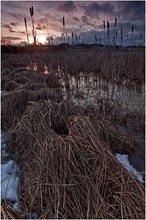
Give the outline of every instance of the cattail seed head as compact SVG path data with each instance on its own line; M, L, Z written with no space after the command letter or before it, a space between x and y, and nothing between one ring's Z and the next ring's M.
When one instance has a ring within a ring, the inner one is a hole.
M109 31L109 22L107 20L107 28Z
M30 8L30 16L32 17L34 14L33 6L31 7Z
M26 18L24 18L25 26L26 29L27 27L27 23Z
M115 28L117 25L117 18L115 18Z
M103 24L104 30L105 28L105 21L104 19Z
M63 16L63 26L65 26L65 18Z

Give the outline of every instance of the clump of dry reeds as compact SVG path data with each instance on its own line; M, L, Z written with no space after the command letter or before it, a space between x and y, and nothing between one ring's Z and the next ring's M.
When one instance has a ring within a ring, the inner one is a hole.
M4 90L5 88L5 84L7 84L10 80L11 82L11 80L10 76L8 76L4 75L4 77L2 74L1 79L1 90Z
M50 89L51 88L59 88L59 86L60 88L59 77L54 74L49 74L47 77L46 82Z
M88 117L79 115L79 111L71 108L71 102L64 102L57 104L51 101L41 101L37 103L32 102L17 125L10 131L8 140L9 149L16 153L19 159L19 164L21 165L20 186L19 194L20 202L20 208L23 215L31 218L31 213L38 213L40 217L44 219L51 218L72 218L76 219L83 218L109 219L114 218L116 219L121 218L144 218L144 189L134 178L117 160L110 149L109 144L99 137L96 123ZM67 132L64 131L64 123L66 124ZM101 122L98 127L102 127ZM60 117L64 114L63 119Z
M19 120L22 114L25 110L27 103L27 102L31 100L31 94L29 91L23 90L19 90L21 91L14 91L4 96L6 97L2 98L1 110L2 122L2 129L7 130L11 128L11 126L15 125Z
M8 130L12 127L10 126L16 125L19 121L26 108L26 107L30 101L49 100L53 100L57 102L61 102L62 100L62 96L58 94L52 89L47 88L41 89L37 91L28 90L24 89L21 88L21 89L14 91L9 94L5 95L2 99L2 103L1 107L2 113L2 129L7 130ZM36 85L37 88L37 86L39 87L41 85ZM35 86L34 84L34 89L36 89ZM30 88L29 85L28 88Z
M4 90L8 92L11 91L15 90L18 86L18 83L13 80L11 80L7 82L4 86Z
M46 86L42 83L37 83L30 81L21 86L22 89L30 90L34 91L38 91Z
M15 80L18 84L26 84L29 80L27 76L19 75L21 76L17 76L16 75Z
M43 88L34 93L35 97L34 101L35 100L37 101L42 100L53 100L55 102L61 102L62 100L62 95L58 93L54 90L49 88Z

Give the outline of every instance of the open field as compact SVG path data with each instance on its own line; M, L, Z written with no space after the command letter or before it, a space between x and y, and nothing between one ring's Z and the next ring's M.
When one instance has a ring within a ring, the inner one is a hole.
M67 48L51 48L33 50L29 48L27 52L19 54L2 53L1 74L1 101L2 131L6 136L5 140L9 157L3 156L2 163L6 163L11 158L19 165L19 188L18 192L19 208L13 209L13 201L2 201L2 215L4 219L11 218L39 218L43 219L52 218L85 218L108 219L115 218L144 219L144 191L145 171L144 167L145 155L145 96L144 92L145 80L145 60L144 47L122 48L113 47ZM120 163L116 156L118 153L127 155L130 162L142 176L142 181L140 181Z

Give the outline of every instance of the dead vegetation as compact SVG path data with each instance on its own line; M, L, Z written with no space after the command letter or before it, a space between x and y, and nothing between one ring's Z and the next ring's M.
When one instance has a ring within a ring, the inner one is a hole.
M142 185L119 163L112 152L108 142L105 138L101 136L97 126L102 127L100 122L92 121L88 116L81 116L76 109L69 108L61 119L63 106L70 106L71 103L56 104L51 101L41 101L39 102L32 102L23 115L21 119L13 129L9 133L8 144L9 148L12 152L16 152L21 169L19 194L21 214L25 217L27 214L30 219L32 213L37 212L40 217L44 219L51 218L98 218L108 219L113 218L144 218L144 189Z
M4 86L4 90L7 92L13 91L14 90L18 87L18 83L12 80L8 81Z
M10 128L18 123L28 104L31 101L47 100L51 99L57 102L59 102L62 100L62 96L58 94L52 89L46 88L37 91L22 89L14 91L2 97L1 109L2 119L2 129L5 129L3 130L8 131Z
M21 170L19 189L20 210L21 214L15 217L11 211L7 210L8 203L2 203L2 214L4 219L13 218L33 218L33 215L37 214L37 218L71 218L116 219L120 218L125 219L144 219L144 188L118 161L115 157L115 153L123 153L131 155L136 151L137 143L133 131L130 133L128 129L130 125L135 128L135 132L143 133L144 129L143 117L141 111L133 113L127 112L121 114L121 103L119 99L113 97L117 90L114 88L124 88L125 78L129 84L131 80L141 85L143 82L143 67L138 68L139 64L143 65L143 55L142 51L134 51L137 53L131 53L120 51L110 51L109 49L108 53L101 51L95 51L95 59L93 59L93 51L69 52L61 57L58 53L54 53L42 56L36 55L32 58L31 64L27 57L16 65L17 55L13 61L12 56L8 56L8 61L3 63L3 68L11 68L6 70L2 77L2 89L12 92L2 95L2 129L7 132L7 143L9 150L17 160ZM76 87L77 96L75 98L82 99L86 95L91 96L88 89L90 88L90 74L95 79L95 84L99 83L98 89L101 94L96 94L94 105L87 105L80 106L71 101L74 87ZM66 82L65 87L69 100L63 100L63 90L60 83L60 76L65 78ZM43 75L43 63L49 61L49 75ZM79 89L80 82L85 79L87 93L81 92ZM126 127L128 133L124 134L116 128L119 124ZM71 87L70 79L67 74L74 77L76 84ZM109 82L115 83L113 87L111 97L109 94ZM33 64L37 60L38 64L36 70L33 69ZM30 66L31 69L21 68L21 66ZM83 71L83 76L78 75ZM135 62L132 62L133 54Z

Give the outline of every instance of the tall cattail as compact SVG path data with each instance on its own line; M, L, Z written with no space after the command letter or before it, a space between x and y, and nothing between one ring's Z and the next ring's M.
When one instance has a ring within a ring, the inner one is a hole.
M115 28L117 25L117 18L115 18Z
M75 32L75 44L79 43L78 42L78 37L76 33L76 29Z
M30 16L32 17L34 14L33 6L31 7L30 8Z
M33 7L34 6L30 7L30 14L32 21L32 33L34 40L34 45L36 45L36 34L34 26L34 20L33 15L34 17L34 11Z
M65 18L63 16L63 28L64 40L64 44L65 42Z
M72 44L74 44L74 33L72 31Z
M132 26L132 46L133 44L133 36L134 26Z
M103 22L103 27L105 30L105 19Z
M65 20L63 16L63 26L65 26Z
M27 38L28 45L29 43L29 39L27 27L27 21L25 17L24 19L26 32Z
M104 34L104 46L105 44L105 19L103 22Z
M123 36L122 33L123 35L123 30L121 28L121 47L122 45L123 40Z
M109 22L107 20L107 28L109 31Z
M115 18L115 23L114 36L114 45L116 45L116 30L117 22L117 18Z
M108 44L109 42L109 46L110 44L110 25L108 21L107 22L107 41L109 41Z
M30 15L32 18L32 8L30 6Z

